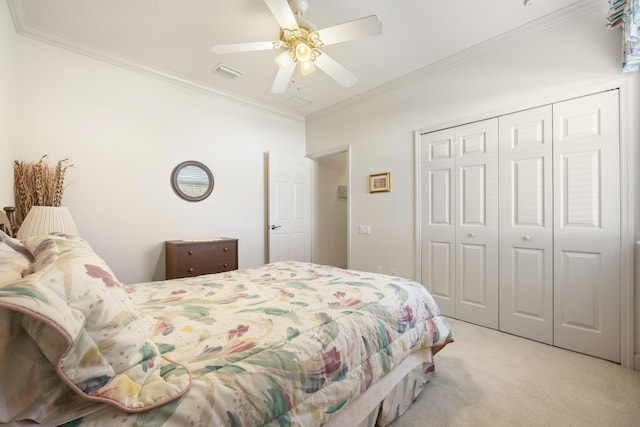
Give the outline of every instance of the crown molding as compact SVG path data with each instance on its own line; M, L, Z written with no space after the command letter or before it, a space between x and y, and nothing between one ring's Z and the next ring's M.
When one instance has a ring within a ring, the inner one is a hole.
M212 96L220 97L240 104L300 121L305 121L303 115L273 106L265 103L211 86L149 65L132 59L95 49L57 34L37 28L29 23L25 12L20 0L7 0L17 34L67 50L77 54L92 58L109 64L114 65L203 93Z
M558 27L583 15L600 10L606 10L606 5L600 0L581 0L554 13L538 19L492 38L421 68L396 79L336 104L306 116L307 121L317 119L366 101L390 91L395 90L440 73L459 65L470 61L496 49L512 45L531 38L537 35Z

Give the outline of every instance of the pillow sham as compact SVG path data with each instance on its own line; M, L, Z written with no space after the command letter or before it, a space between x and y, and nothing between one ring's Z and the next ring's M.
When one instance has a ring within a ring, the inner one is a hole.
M15 282L0 286L0 307L23 314L22 327L53 366L59 378L72 390L86 399L108 403L128 412L144 411L176 399L186 392L190 386L191 375L185 367L162 359L156 345L151 340L124 288L103 260L96 255L85 240L80 238L61 235L49 235L27 239L24 243L35 257L34 266L35 272ZM10 380L22 384L29 373L15 372ZM12 351L10 345L4 351Z
M57 425L69 408L74 407L74 413L81 417L89 407L99 405L81 398L60 380L53 366L42 353L36 344L22 327L23 314L0 307L0 423L17 423L21 421L49 425Z
M28 274L32 273L32 262L33 258L25 246L19 240L12 238L0 230L0 284L11 282L20 279Z

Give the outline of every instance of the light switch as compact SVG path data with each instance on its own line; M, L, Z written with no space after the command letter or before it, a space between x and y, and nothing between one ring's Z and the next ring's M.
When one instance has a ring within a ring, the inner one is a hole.
M370 225L359 225L359 233L362 234L366 235L370 235L371 233Z

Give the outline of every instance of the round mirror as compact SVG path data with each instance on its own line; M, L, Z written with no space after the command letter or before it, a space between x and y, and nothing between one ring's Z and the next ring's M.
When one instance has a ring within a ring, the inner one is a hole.
M214 185L214 180L211 171L202 163L195 161L186 161L177 165L174 169L171 175L171 182L174 192L183 199L189 201L201 201L208 197L212 192Z

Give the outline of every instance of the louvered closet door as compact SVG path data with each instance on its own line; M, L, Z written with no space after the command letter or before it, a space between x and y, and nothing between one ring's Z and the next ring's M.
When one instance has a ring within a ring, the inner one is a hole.
M553 249L552 200L552 108L551 105L499 117L500 212L500 330L549 344L553 344Z
M498 170L497 119L491 119L455 128L456 222L456 270L455 274L456 292L456 318L496 329L498 325Z
M620 212L618 91L610 91L599 94L554 104L554 216L555 238L554 261L554 343L558 346L618 362L620 360Z
M420 143L421 167L421 191L422 211L421 226L422 282L434 297L444 315L455 317L455 222L454 218L455 184L454 155L454 133L452 129L421 135Z

